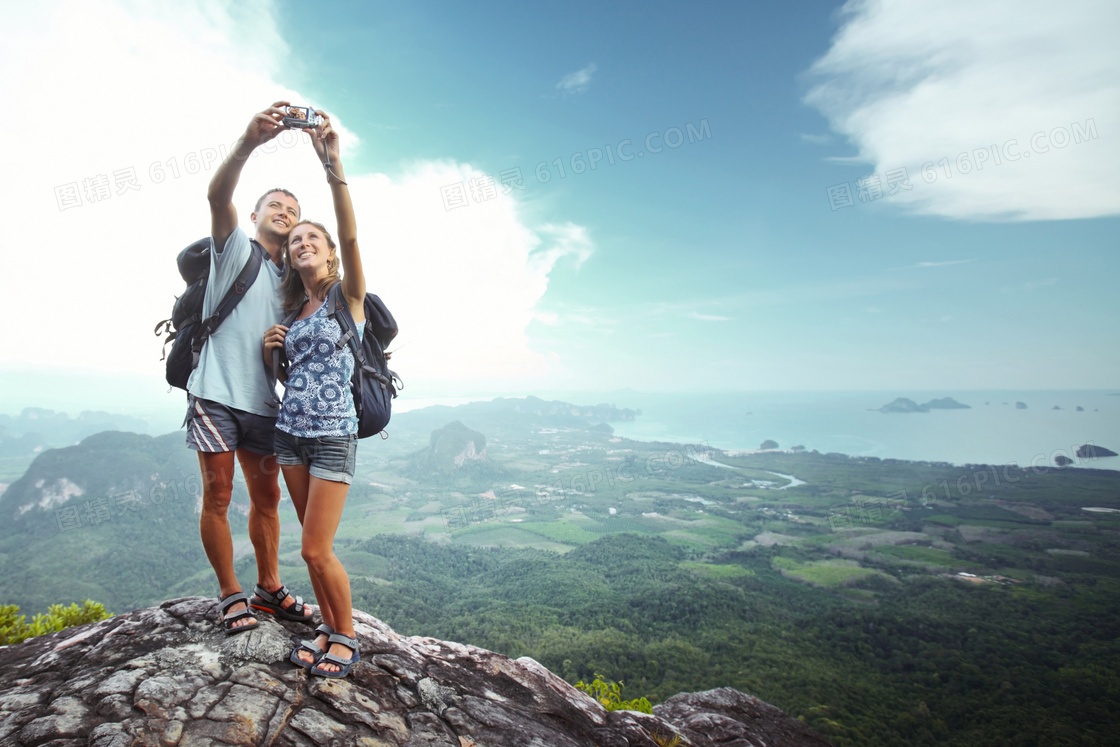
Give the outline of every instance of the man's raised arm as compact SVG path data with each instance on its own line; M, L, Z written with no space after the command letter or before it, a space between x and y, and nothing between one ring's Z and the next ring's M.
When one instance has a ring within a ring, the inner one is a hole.
M255 114L243 134L238 140L227 157L217 169L210 183L207 196L209 201L212 221L211 234L215 242L215 250L221 252L228 238L237 226L237 213L232 200L242 169L255 148L269 141L286 128L280 122L287 112L282 108L290 104L286 101L278 101L265 110Z

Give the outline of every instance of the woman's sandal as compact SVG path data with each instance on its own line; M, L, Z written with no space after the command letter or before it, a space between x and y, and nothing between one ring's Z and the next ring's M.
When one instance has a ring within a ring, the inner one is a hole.
M300 622L311 623L314 614L309 605L304 604L302 598L291 594L287 587L283 585L274 592L269 592L259 585L256 585L255 594L250 603L253 608L276 615L285 619ZM295 601L286 608L282 606L282 602L290 595Z
M331 678L342 678L348 675L353 665L360 661L360 654L356 637L351 638L341 634L335 633L328 636L328 652L322 655L310 670L310 674ZM352 657L348 660L333 654L329 653L329 644L339 643L351 649L353 653ZM340 667L339 671L329 671L321 668L326 662Z
M319 647L314 639L310 640L303 640L292 652L290 656L290 661L295 664L306 669L310 669L318 662L325 652ZM335 630L325 623L318 626L315 632L329 637L335 634ZM297 656L301 650L308 650L312 655L313 661L309 662Z
M249 598L244 592L240 591L223 598L219 595L219 610L218 619L225 631L226 635L233 635L254 629L259 626L259 622L249 608ZM230 608L239 603L246 603L246 609L230 614L226 614ZM244 618L253 618L253 623L235 626L232 624Z

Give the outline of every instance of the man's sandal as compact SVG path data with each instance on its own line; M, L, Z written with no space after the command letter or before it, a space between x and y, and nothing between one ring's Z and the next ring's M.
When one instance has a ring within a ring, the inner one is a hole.
M226 635L232 635L248 631L259 627L259 622L249 608L249 598L244 592L240 591L223 598L219 595L219 608L218 619L225 631ZM239 603L246 603L246 608L238 612L226 614L230 608ZM251 623L236 626L232 623L247 618L252 618Z
M292 652L290 656L290 661L295 664L306 669L310 669L318 662L325 652L317 644L315 639L303 640ZM318 626L315 632L329 637L335 634L335 630L325 623ZM301 650L306 650L312 654L313 660L309 662L297 656Z
M302 598L291 594L287 587L282 585L276 592L269 592L259 585L256 585L255 594L250 603L253 608L259 610L273 614L288 620L308 623L312 621L313 613L309 605L304 604ZM290 595L295 601L285 609L281 604Z
M360 661L360 655L357 638L351 638L341 634L335 633L328 636L328 652L323 654L310 670L310 674L331 678L342 678L348 675L353 665ZM352 657L347 660L333 654L329 653L329 644L339 643L351 649L353 653ZM339 671L330 671L322 669L322 665L329 663L340 667Z

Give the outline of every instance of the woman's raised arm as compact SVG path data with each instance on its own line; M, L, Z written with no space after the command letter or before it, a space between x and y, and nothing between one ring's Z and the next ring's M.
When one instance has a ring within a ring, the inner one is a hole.
M339 251L343 270L342 291L348 303L355 322L361 324L364 320L364 300L366 292L365 279L356 234L356 223L352 203L339 153L339 136L332 126L328 115L320 110L316 113L323 119L322 123L310 133L317 154L323 164L332 194L336 217Z

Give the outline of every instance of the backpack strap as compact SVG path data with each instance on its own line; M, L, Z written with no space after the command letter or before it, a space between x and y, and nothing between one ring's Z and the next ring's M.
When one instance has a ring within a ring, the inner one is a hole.
M326 312L328 317L334 320L339 324L342 334L336 344L336 349L340 349L348 343L355 357L355 361L364 368L366 364L365 357L357 338L355 329L356 325L342 292L340 281L329 290L326 302Z
M251 245L251 254L245 265L211 315L203 320L192 344L192 370L198 366L202 347L209 338L229 316L256 279L263 262L264 248L253 239Z
M361 371L377 380L383 388L387 388L396 396L392 380L387 378L383 375L367 361L363 348L356 334L356 325L342 292L340 281L329 290L326 302L326 312L329 318L333 319L339 324L342 334L336 344L336 349L340 349L345 345L349 345L355 359L355 369ZM372 336L371 342L380 348L380 343L367 327L365 334Z

